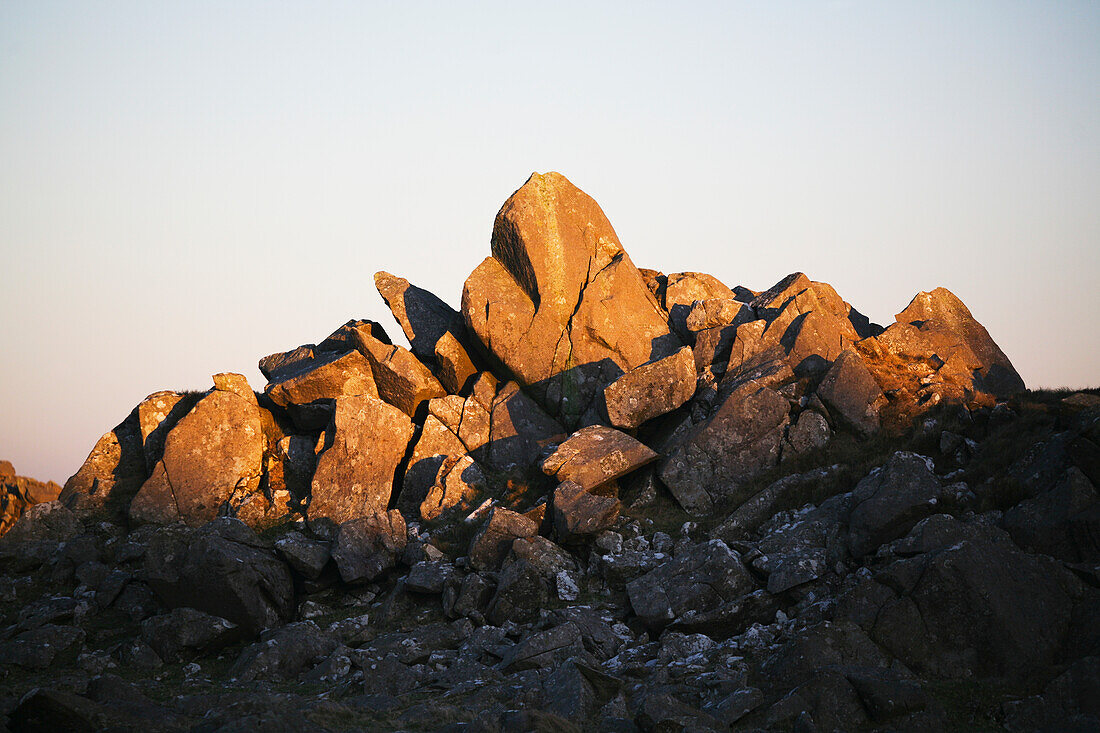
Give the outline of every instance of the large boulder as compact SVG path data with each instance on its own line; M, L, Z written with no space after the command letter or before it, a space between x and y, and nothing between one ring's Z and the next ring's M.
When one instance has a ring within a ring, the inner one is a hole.
M880 426L879 411L885 401L883 393L871 372L857 353L851 350L846 350L836 358L817 389L817 394L837 421L861 435L866 436L878 430Z
M358 350L369 361L379 398L399 408L411 417L418 415L423 405L433 398L444 396L448 393L428 368L407 349L387 342L375 336L372 327L361 326L351 330L350 338Z
M566 543L593 536L613 525L619 516L621 505L617 498L591 494L579 485L570 481L566 481L558 486L553 493L551 504L552 520L559 541Z
M514 382L508 382L500 388L491 403L489 427L489 441L485 448L485 462L498 471L507 471L529 468L535 464L544 447L561 438L565 432L560 423L549 416Z
M931 336L942 334L954 337L955 344L951 345L951 339L939 339L950 351L942 347L938 356L945 362L949 361L953 351L964 347L977 358L978 365L975 371L975 382L980 389L1004 397L1024 390L1024 383L1010 361L993 340L986 329L973 316L959 298L945 288L940 287L930 292L920 292L896 318L898 324L908 324L918 327L920 331Z
M246 633L255 634L263 629L279 625L289 620L294 610L294 585L289 569L253 531L237 519L219 518L196 530L173 526L158 529L149 541L144 560L144 578L160 600L169 608L190 607L236 623Z
M875 551L883 543L903 536L921 519L941 512L945 488L933 473L930 459L910 452L898 452L883 466L875 469L858 484L851 494L851 509L849 517L848 545L853 556L859 557Z
M254 499L260 487L265 443L261 410L252 391L238 388L238 379L230 380L219 375L214 380L224 388L216 388L200 400L189 413L177 423L165 439L164 454L130 504L130 520L163 524L180 521L195 527L211 520L223 509L233 513L243 504Z
M672 354L683 345L669 330L663 313L598 205L559 173L535 174L505 202L496 219L492 240L492 256L483 261L465 282L461 309L468 326L548 412L570 427L599 421L598 403L604 388L626 371Z
M721 502L739 503L748 498L743 485L750 479L778 462L785 429L789 421L789 402L777 392L756 379L739 384L726 396L710 418L692 429L687 438L673 451L660 470L660 477L684 509L693 514L708 514Z
M296 369L281 371L267 386L265 392L274 403L282 407L293 405L304 405L321 400L330 400L341 396L365 394L377 397L378 391L375 385L371 365L363 355L356 351L341 353L322 353L319 357L298 363Z
M374 277L376 288L401 326L410 344L412 353L423 363L429 365L442 384L449 392L457 394L477 372L474 343L469 338L462 316L432 293L411 284L407 280L380 270Z
M334 422L325 435L326 449L319 455L312 483L312 497L307 511L311 524L319 526L327 522L337 524L387 508L393 491L396 470L404 457L414 432L412 421L400 409L368 395L337 398Z
M538 525L526 516L498 506L492 508L488 517L471 541L468 553L471 566L479 570L490 570L498 568L507 556L515 539L534 537L538 532Z

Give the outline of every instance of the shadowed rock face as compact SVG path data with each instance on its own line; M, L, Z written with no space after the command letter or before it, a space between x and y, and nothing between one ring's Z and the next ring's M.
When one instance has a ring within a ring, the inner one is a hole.
M568 427L599 421L599 399L604 388L623 373L649 361L671 355L683 344L669 331L665 317L598 205L558 173L535 174L505 203L495 219L491 255L466 279L461 308L467 325L548 411Z

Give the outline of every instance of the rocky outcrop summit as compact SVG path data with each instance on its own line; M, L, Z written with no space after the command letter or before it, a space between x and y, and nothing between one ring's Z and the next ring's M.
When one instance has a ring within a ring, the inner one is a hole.
M395 274L377 273L374 283L411 345L396 345L378 322L351 319L325 338L260 358L261 392L237 374L217 374L205 393L153 393L101 439L59 495L33 494L4 473L8 501L0 544L0 595L7 625L0 634L0 703L11 730L696 730L937 729L994 725L1014 730L1098 726L1100 575L1100 396L1029 394L1009 360L956 296L941 288L918 294L886 328L871 322L829 286L796 272L759 291L700 272L665 273L635 266L597 203L558 173L535 174L504 203L493 226L490 253L463 284L460 310Z
M10 461L0 459L0 535L7 531L22 515L30 506L55 500L62 488L52 481L44 483L31 478L16 475L15 469Z

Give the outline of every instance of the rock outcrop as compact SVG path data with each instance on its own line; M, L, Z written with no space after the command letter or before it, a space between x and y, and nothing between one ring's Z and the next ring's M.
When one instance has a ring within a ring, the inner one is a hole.
M597 204L558 174L534 175L502 208L493 227L492 253L465 282L461 313L403 279L380 271L374 281L411 345L394 345L378 323L351 319L325 338L259 360L268 386L258 395L241 375L218 374L209 392L154 392L98 443L65 488L29 483L0 462L0 682L0 727L15 730L377 730L615 730L979 730L1001 721L1010 730L1099 728L1100 396L1028 394L1009 361L956 296L942 289L918 295L887 329L870 322L828 285L795 272L762 292L700 273L636 269Z

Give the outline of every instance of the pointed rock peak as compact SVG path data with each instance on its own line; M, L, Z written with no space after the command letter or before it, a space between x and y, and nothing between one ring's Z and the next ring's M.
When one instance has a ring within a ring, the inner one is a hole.
M755 308L775 308L781 306L785 300L810 287L812 283L803 272L795 272L786 276L773 286L754 298L750 305Z

